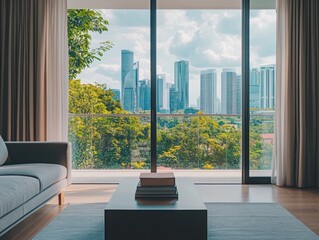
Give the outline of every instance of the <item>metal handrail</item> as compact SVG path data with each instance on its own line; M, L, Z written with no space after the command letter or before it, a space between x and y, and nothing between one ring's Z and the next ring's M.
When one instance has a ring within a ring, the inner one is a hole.
M144 113L138 114L93 114L77 114L69 113L69 117L91 117L89 116L96 117L149 117L152 115ZM161 113L157 114L157 117L227 117L231 116L236 117L240 117L243 115L239 114L159 114ZM265 114L250 114L250 116L255 116L253 117L259 116L264 117L271 116L275 116L275 113L269 113Z

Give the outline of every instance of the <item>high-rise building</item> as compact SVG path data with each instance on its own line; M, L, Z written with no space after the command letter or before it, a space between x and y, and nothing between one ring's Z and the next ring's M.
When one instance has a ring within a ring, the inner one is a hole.
M139 108L142 110L150 110L151 106L150 99L150 90L151 92L150 86L150 82L148 79L144 79L139 81Z
M133 112L138 108L138 91L139 69L139 64L138 62L134 63L134 54L132 51L126 50L122 50L121 55L121 81L122 99L121 97L123 108L128 111Z
M175 91L177 92L178 98L177 108L178 110L183 109L185 109L189 107L189 62L187 61L182 60L180 61L175 62L174 67L174 79Z
M169 90L169 103L170 113L172 113L176 111L177 109L178 111L178 103L179 101L178 96L178 92L176 90L175 85L172 85Z
M127 75L133 68L134 57L134 53L132 51L126 50L122 50L121 53L121 95L122 93L121 99L123 102L124 95L124 91L125 79Z
M250 72L250 85L249 83L250 91L250 97L249 95L250 103L250 108L260 108L260 87L259 72L258 68L252 68Z
M275 105L275 77L276 73L275 70L275 66L276 65L272 64L271 65L261 66L260 69L260 107L263 109L274 109Z
M165 74L158 74L157 77L156 81L157 83L157 101L156 103L157 107L156 107L158 112L159 111L164 108L164 95L165 79Z
M123 106L124 110L131 112L134 112L136 109L136 91L137 91L135 83L133 78L130 77L125 80L124 92L123 96Z
M200 74L200 110L208 114L212 114L217 112L217 77L216 70L214 69L208 69L210 70L201 71Z
M165 93L166 97L164 98L166 98L165 103L165 108L169 108L167 109L171 108L169 107L170 99L170 88L171 88L173 84L169 82L166 82L166 86Z
M237 104L236 108L236 112L234 113L238 114L241 114L242 112L242 77L241 75L237 75L236 80L236 106Z
M237 102L238 98L238 81L235 70L233 69L223 69L221 75L221 113L224 114L236 114L240 111L238 111L238 106Z
M196 100L196 108L200 109L200 98L199 96Z
M118 89L111 89L111 90L113 93L114 94L113 98L115 101L119 100L120 102L120 90Z
M217 98L217 109L216 113L219 114L221 114L221 102L220 98Z

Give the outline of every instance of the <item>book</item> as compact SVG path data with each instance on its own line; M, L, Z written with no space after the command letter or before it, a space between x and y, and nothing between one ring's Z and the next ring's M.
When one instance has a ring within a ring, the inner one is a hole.
M176 188L175 190L169 191L152 191L136 190L136 194L146 194L157 195L155 194L160 195L165 195L172 194L176 194Z
M175 193L177 189L178 188L174 185L175 186L141 186L141 183L139 182L136 189L136 192L147 193L153 192L160 193Z
M147 186L175 186L175 178L173 173L141 173L140 176L140 184L142 187Z
M166 190L161 190L153 189L155 190L149 189L150 190L138 189L136 190L136 194L146 194L161 195L176 194L177 189L175 188L176 189Z
M161 198L178 198L178 193L176 189L175 193L167 194L141 194L137 193L135 194L135 198L152 198L156 199Z

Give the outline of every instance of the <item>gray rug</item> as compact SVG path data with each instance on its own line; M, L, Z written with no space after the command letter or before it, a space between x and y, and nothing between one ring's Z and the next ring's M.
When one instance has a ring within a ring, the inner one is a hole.
M312 240L319 239L319 237L286 210L278 204L270 203L207 203L208 215L208 239L227 240L271 239L272 240L284 239L295 240ZM61 213L44 229L33 239L40 240L57 240L97 240L104 239L104 212L105 204L87 204L83 205L70 205Z

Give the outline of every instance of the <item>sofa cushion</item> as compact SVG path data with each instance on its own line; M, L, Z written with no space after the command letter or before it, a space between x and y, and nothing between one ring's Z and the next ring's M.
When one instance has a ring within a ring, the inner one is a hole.
M16 175L33 177L39 179L40 183L40 189L41 191L45 189L55 183L60 181L61 180L66 178L67 174L67 170L64 166L56 164L47 164L35 163L32 163L28 164L23 164L9 165L1 166L0 169L0 176L9 175Z
M40 192L40 183L38 179L32 177L20 176L0 176L0 218L29 200Z
M8 155L8 151L6 146L0 134L0 166L4 164L7 159Z

